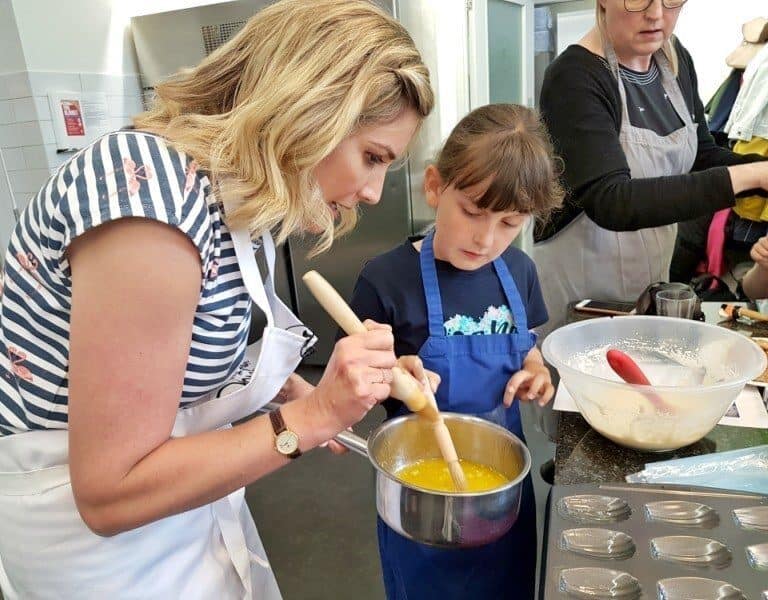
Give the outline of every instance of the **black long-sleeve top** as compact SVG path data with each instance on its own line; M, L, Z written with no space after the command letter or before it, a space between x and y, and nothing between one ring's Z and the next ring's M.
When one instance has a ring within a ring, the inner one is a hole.
M696 74L690 54L679 42L675 41L679 59L678 80L686 103L698 126L698 150L691 174L632 179L627 161L619 141L622 107L617 83L605 60L581 46L571 45L548 67L543 84L540 102L542 116L552 137L556 152L564 162L563 182L567 193L563 208L535 231L535 241L541 241L557 233L583 211L599 226L613 231L627 231L670 224L690 219L734 205L735 197L726 166L763 160L761 155L739 155L716 145L708 129L701 100L698 95Z

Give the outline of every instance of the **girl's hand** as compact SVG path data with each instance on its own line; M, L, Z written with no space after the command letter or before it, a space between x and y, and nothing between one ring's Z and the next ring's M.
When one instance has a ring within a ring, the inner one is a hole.
M536 400L540 406L546 405L554 395L554 388L549 370L545 365L537 361L525 361L522 369L514 374L508 381L503 400L505 406L510 407L516 395L522 401L531 401Z
M422 384L427 381L433 394L436 392L441 380L440 376L437 373L424 369L422 360L417 355L405 355L397 358L397 365L413 376L416 380Z

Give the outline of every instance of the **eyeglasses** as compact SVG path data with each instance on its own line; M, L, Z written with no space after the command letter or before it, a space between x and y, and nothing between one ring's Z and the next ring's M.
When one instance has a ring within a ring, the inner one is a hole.
M631 12L642 12L648 9L655 0L624 0L624 6L626 11ZM688 0L662 0L662 7L669 9L676 9L681 7Z

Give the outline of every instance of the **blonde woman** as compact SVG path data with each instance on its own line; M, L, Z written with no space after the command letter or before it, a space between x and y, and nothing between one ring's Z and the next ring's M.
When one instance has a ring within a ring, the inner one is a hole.
M564 161L564 186L568 191L563 209L535 234L534 254L551 319L544 332L564 323L567 303L586 298L634 302L648 284L658 281L668 281L678 222L705 216L735 204L735 195L751 188L768 189L768 163L756 163L758 155L739 155L718 147L707 129L692 58L672 33L685 0L597 0L595 26L584 38L564 51L548 68L541 92L541 111L558 153Z
M353 225L356 205L378 203L387 166L404 154L410 139L434 103L427 70L404 28L364 0L282 0L254 16L237 36L198 65L158 87L155 108L135 118L135 129L106 135L64 164L29 204L14 231L6 258L0 344L0 584L5 598L280 598L279 590L243 497L243 486L281 467L361 419L376 402L388 397L394 358L391 330L369 321L367 332L339 341L316 389L292 374L313 337L276 297L270 274L259 272L253 250L274 262L273 230L279 243L294 232L318 233L318 250L329 249L335 232ZM252 311L264 312L267 324L256 347L246 347ZM279 395L287 401L280 411L228 427Z

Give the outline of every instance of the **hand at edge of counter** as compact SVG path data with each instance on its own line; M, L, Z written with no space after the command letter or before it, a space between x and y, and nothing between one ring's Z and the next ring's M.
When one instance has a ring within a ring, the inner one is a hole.
M730 175L734 196L747 190L760 189L768 191L768 161L764 161L730 166L727 167Z
M768 297L768 236L764 236L757 241L752 247L750 251L750 256L755 263L742 279L742 287L746 295L751 299L759 299Z

